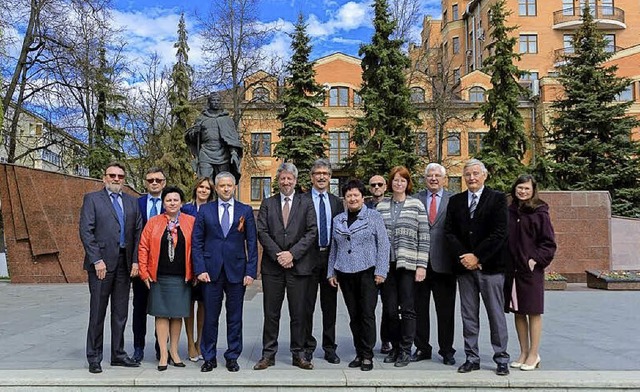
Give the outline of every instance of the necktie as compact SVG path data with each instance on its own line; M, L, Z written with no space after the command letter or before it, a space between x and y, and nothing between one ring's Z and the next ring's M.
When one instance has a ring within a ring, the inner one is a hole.
M125 248L125 228L124 213L122 208L119 203L118 199L120 195L116 193L112 193L111 195L113 207L114 207L118 220L120 228L120 237L119 244L121 248Z
M432 193L431 198L431 200L429 208L429 221L432 225L435 221L437 213L437 203L436 199L437 195L434 193Z
M223 208L224 206L224 211L222 216L221 225L225 238L226 237L229 231L230 227L229 206L231 205L228 203L222 203Z
M475 194L473 194L471 203L469 207L470 218L473 218L477 206L477 202L478 196Z
M282 214L284 226L286 229L288 221L290 210L290 199L289 197L285 197L285 202L282 210Z
M320 199L319 204L319 220L320 224L319 231L319 235L320 247L327 247L328 245L327 221L327 218L324 200L324 193L319 194Z
M152 206L150 211L149 218L158 215L157 202L160 199L158 198L151 197Z

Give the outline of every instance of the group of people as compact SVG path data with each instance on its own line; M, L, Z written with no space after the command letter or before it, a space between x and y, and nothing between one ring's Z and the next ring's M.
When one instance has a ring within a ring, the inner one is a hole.
M87 351L90 373L101 372L103 327L107 304L111 301L112 333L111 366L138 366L144 355L146 314L155 316L157 370L164 371L170 365L184 368L177 349L183 318L186 326L190 360L203 360L202 373L217 367L218 324L223 302L226 310L227 350L223 353L228 371L239 371L238 359L242 351L242 313L245 288L257 278L258 242L262 245L261 273L263 296L262 356L253 368L259 371L275 365L281 312L286 294L288 306L292 366L313 370L314 351L321 344L324 361L339 365L336 340L336 312L338 291L342 291L356 354L347 367L372 370L377 326L375 311L379 295L383 299L380 332L384 362L399 367L431 358L429 307L432 293L437 317L438 351L445 365L455 365L454 326L456 296L459 291L466 361L457 370L464 374L481 368L478 343L480 298L486 309L497 375L509 375L509 367L531 371L540 365L539 349L544 305L544 269L552 261L556 248L547 204L539 199L535 180L530 175L519 176L512 187L510 206L505 194L485 186L488 173L483 163L475 158L465 163L462 174L468 190L455 195L445 190L446 169L438 163L429 163L424 172L425 190L414 194L411 171L401 166L393 168L386 179L376 174L368 181L370 198L366 199L365 183L354 178L342 186L343 200L330 193L332 170L328 160L318 159L310 170L312 188L307 193L296 192L298 169L291 163L281 163L276 174L278 193L263 200L256 218L251 207L235 200L236 178L229 171L216 174L213 185L207 177L197 180L191 203L185 204L181 189L164 185L166 179L160 168L147 171L147 193L138 200L122 192L125 170L119 163L108 165L103 179L106 189L85 195L81 213L80 233L86 252L85 262L91 296ZM130 280L134 288L134 356L129 358L123 348ZM505 312L513 312L521 350L518 359L510 362ZM321 338L314 337L313 322L318 292L322 318Z

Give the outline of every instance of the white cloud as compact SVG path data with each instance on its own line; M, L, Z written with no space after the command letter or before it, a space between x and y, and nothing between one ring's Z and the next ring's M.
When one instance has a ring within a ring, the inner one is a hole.
M331 42L342 44L351 45L359 45L363 43L363 41L358 39L349 39L338 37L334 37L336 38L331 39Z

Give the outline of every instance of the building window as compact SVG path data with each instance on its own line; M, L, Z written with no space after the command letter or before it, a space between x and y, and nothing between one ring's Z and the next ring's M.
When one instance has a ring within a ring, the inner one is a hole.
M251 133L251 151L253 156L259 156L266 157L271 156L271 133Z
M354 91L353 96L353 103L354 107L362 106L362 102L363 104L362 98L359 93L358 93Z
M482 141L484 134L483 132L468 132L468 153L469 157L473 157L481 151L482 147Z
M461 152L460 145L460 134L456 132L457 133L450 132L447 139L447 152L449 156L459 156Z
M253 101L268 102L270 101L270 94L269 90L263 87L258 87L253 90Z
M58 154L46 148L42 150L42 152L41 157L43 161L45 161L57 166L61 166L61 156Z
M608 15L606 16L614 15L614 5L613 0L600 0L601 15Z
M626 102L635 100L634 99L634 83L632 83L629 85L621 92L616 96L616 101L621 101Z
M448 21L447 12L445 9L442 14L442 28L444 28L444 27Z
M536 16L536 0L519 0L519 15L522 16Z
M588 1L590 14L595 17L596 13L596 0L590 0ZM585 7L587 3L587 1L585 0L580 0L580 15L584 14L583 13L583 10Z
M615 34L604 34L603 37L606 43L604 50L609 53L613 53L616 51L615 48Z
M539 73L535 71L527 71L527 73L523 74L520 79L520 80L527 81L538 80L539 78Z
M574 0L562 0L562 10L563 15L567 16L571 16L575 15L574 4Z
M563 42L564 54L573 54L574 52L573 42L574 36L573 34L564 34L563 37Z
M348 106L348 88L344 87L333 87L330 89L329 100L329 106L338 106L343 107Z
M271 178L267 177L251 177L251 201L260 201L269 197L271 193Z
M459 37L453 37L452 42L452 49L454 54L458 54L460 50L460 42Z
M419 87L412 87L410 90L410 99L412 103L423 103L425 100L425 90Z
M460 82L461 76L461 72L460 68L457 68L453 70L453 81L454 85L456 85Z
M428 154L428 136L427 132L417 132L416 139L416 153L420 156L427 156Z
M528 35L519 35L519 53L537 53L537 35L532 34Z
M454 21L459 19L459 9L458 4L453 4L452 7L452 20Z
M453 193L457 193L461 192L461 177L457 176L449 176L447 189L451 192Z
M330 162L333 164L339 164L344 163L344 161L349 155L349 132L341 131L336 132L329 132L329 140L330 144L329 155Z
M485 94L486 90L484 88L475 86L477 87L472 87L469 91L469 101L472 102L484 102L485 100Z

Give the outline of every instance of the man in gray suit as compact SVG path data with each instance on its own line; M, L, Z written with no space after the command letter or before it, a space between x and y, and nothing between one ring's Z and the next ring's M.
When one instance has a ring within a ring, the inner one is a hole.
M262 358L254 365L254 370L262 370L274 365L278 344L279 322L284 296L286 292L289 309L290 323L290 348L293 365L306 370L314 369L312 363L306 359L303 350L306 334L307 297L314 267L314 260L309 252L316 243L318 231L314 206L312 200L294 192L299 170L291 163L282 163L278 168L276 176L278 182L280 193L263 200L257 219L258 238L263 248L261 270L263 289L263 305L264 317Z
M111 301L111 366L138 367L139 363L129 358L124 350L124 332L127 319L130 287L130 277L138 276L137 248L142 226L142 221L136 198L122 192L122 187L125 181L125 167L119 163L112 163L107 166L103 180L105 188L99 191L85 194L81 208L79 233L85 251L84 268L87 271L90 295L90 314L87 334L86 353L90 373L102 373L104 322L109 301Z
M430 329L429 305L431 292L433 292L437 321L439 352L443 359L443 363L449 365L455 365L453 344L454 338L454 316L456 293L456 278L453 272L453 264L445 237L444 229L447 207L451 193L443 189L446 177L446 169L438 163L429 163L425 170L425 181L427 189L418 193L417 197L423 202L428 213L430 232L431 245L429 253L429 262L426 280L416 283L415 297L417 320L416 336L414 342L416 350L410 359L415 362L432 358L432 348L429 343Z

